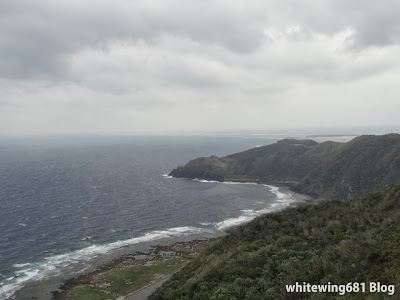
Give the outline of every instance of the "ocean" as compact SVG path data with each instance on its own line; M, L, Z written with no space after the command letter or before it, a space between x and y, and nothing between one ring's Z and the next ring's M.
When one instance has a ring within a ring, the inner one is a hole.
M261 214L284 208L295 201L292 196L281 192L275 187L253 184L223 183L170 178L166 174L176 167L196 157L215 155L221 156L258 146L274 143L276 139L250 136L76 136L0 138L0 299L11 299L16 291L29 284L57 276L79 273L89 266L91 259L111 252L122 247L161 239L188 236L204 233L217 235L233 226L246 222Z

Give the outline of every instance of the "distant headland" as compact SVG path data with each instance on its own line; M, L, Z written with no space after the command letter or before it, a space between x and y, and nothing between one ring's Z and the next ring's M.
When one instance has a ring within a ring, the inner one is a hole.
M316 197L331 197L338 198L354 196L378 190L400 181L400 134L388 134L386 135L365 135L357 137L346 143L333 142L329 141L321 143L309 140L283 139L274 144L255 148L223 157L214 156L197 158L171 171L169 175L179 178L215 180L220 181L248 181L287 186L294 191Z

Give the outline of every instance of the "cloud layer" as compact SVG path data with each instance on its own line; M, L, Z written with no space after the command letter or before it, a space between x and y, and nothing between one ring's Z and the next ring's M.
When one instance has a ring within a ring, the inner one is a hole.
M283 1L167 1L89 0L85 1L15 0L0 3L0 87L2 94L0 101L0 134L115 132L139 132L165 130L206 130L234 128L264 128L328 126L379 125L398 124L395 111L400 109L398 81L400 73L400 20L396 14L400 9L398 1L329 0Z

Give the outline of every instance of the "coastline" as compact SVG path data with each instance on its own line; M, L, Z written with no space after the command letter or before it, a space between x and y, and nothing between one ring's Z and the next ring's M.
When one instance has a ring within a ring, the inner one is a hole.
M41 281L32 283L25 286L14 294L13 298L25 300L39 299L48 300L54 299L61 300L69 298L63 298L66 292L74 288L94 275L108 270L112 270L120 268L119 263L127 258L139 255L146 255L155 259L159 258L158 254L160 247L166 247L172 250L178 243L186 243L190 246L201 240L206 241L217 239L230 233L228 232L234 228L248 222L248 221L232 226L219 232L194 234L164 238L122 247L117 249L113 249L110 253L105 254L90 262L90 266L82 272L70 275L64 275L52 278L48 278ZM263 182L237 181L218 182L218 183L239 184L261 184L271 189L272 192L276 194L278 198L277 202L279 202L279 194L291 198L290 203L284 205L280 208L265 212L264 214L294 206L304 202L312 200L312 197L294 192L288 186L282 185L277 186L276 183L272 185Z
M191 241L177 242L164 245L157 245L148 251L128 254L117 259L98 268L96 271L70 279L60 288L60 292L54 293L54 300L64 300L68 299L82 288L90 288L104 291L104 295L113 290L114 296L120 299L128 298L136 293L161 281L178 271L194 257L201 253L207 247L221 238L212 238L196 239ZM125 287L128 289L121 288L122 292L117 290L114 286L114 281L118 280L121 272L126 276L125 280L129 281L127 274L130 270L135 276L135 281ZM154 268L156 271L151 278L148 276ZM143 274L134 271L144 271ZM144 280L140 276L145 277Z
M87 278L96 272L103 270L112 269L112 266L117 266L118 262L125 257L130 257L140 255L151 255L159 249L163 247L172 247L177 244L182 243L189 243L197 241L206 241L216 239L226 235L225 231L216 233L208 233L194 234L160 239L127 246L113 250L109 253L100 256L90 262L91 266L83 271L72 274L48 278L40 281L28 284L21 289L15 292L11 299L26 300L40 299L41 300L49 300L54 299L54 295L63 291L64 288L73 286L81 279Z
M175 177L169 174L162 175L167 178L181 179L202 182L216 183L227 184L252 184L263 185L269 187L273 187L278 188L279 191L285 194L290 194L291 196L296 198L296 202L313 201L317 201L321 199L312 195L304 194L297 192L292 189L292 184L289 184L289 182L276 181L267 181L259 179L245 178L231 178L225 179L221 181L204 179L197 178Z
M219 180L215 180L200 178L176 177L170 174L163 174L162 176L166 178L175 179L187 180L201 182L215 183L236 184L257 184L266 186L270 186L278 188L286 192L288 192L301 198L301 199L306 198L309 200L316 199L314 196L300 193L293 190L292 187L293 184L296 184L296 182L288 181L267 181L259 179L249 178L228 178L221 181Z

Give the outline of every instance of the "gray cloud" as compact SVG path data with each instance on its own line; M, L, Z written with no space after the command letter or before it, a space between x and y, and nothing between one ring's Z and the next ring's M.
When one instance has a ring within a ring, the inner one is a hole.
M85 48L101 48L114 41L122 40L145 41L149 43L157 43L158 39L164 35L173 35L185 37L200 42L220 45L236 52L245 52L250 51L259 46L264 38L262 24L258 24L260 17L258 11L254 9L247 11L225 2L210 8L210 2L184 1L156 2L116 0L112 4L107 0L81 2L75 1L51 1L47 0L37 1L18 0L1 3L0 17L2 20L0 45L1 73L2 77L28 77L50 73L59 74L60 69L66 68L64 59L67 55Z
M353 47L384 46L398 43L400 32L400 22L396 14L400 9L400 4L395 0L381 1L330 1L320 2L311 0L306 2L288 1L253 2L248 3L221 1L214 2L204 1L151 1L132 1L118 0L111 3L105 0L95 1L55 1L45 0L40 1L17 0L2 2L0 9L0 17L2 21L0 29L0 76L9 78L28 77L48 75L53 76L61 76L67 67L66 57L85 48L102 48L115 41L121 40L144 41L157 44L162 36L169 35L178 36L202 43L219 45L234 52L243 53L254 51L266 41L264 33L265 28L271 26L285 27L289 24L301 24L305 30L318 33L333 34L348 27L354 28L355 34L347 39Z
M376 1L370 0L355 0L349 1L343 0L315 1L310 1L302 2L291 0L278 3L279 11L286 12L283 18L296 20L313 31L332 35L339 31L349 27L354 28L355 34L349 40L352 48L360 50L366 47L378 46L376 47L398 44L400 37L400 22L398 16L398 11L400 11L400 3L395 0Z
M400 4L393 0L377 1L316 0L222 1L173 0L169 1L89 0L85 1L71 0L15 0L0 2L0 89L2 93L0 101L0 134L26 132L37 133L157 130L158 128L179 129L183 121L187 128L278 127L290 126L351 123L353 119L360 124L371 122L398 122L392 112L399 108L397 83L400 72L399 54L400 19L395 15L400 9ZM368 102L367 108L354 115L354 110Z

